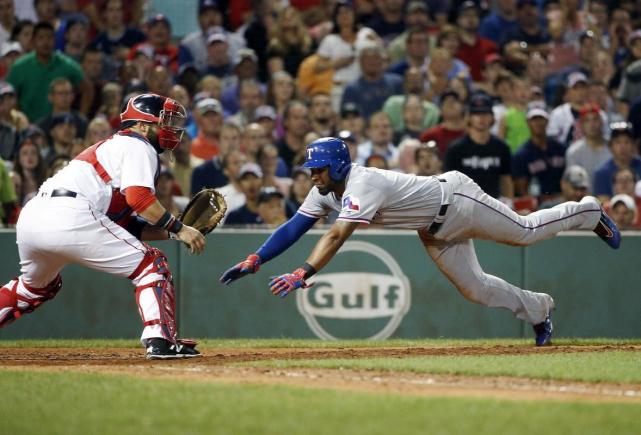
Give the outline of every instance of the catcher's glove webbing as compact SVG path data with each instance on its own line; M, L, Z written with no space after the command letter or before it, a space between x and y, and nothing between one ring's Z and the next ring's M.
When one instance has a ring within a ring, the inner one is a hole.
M179 218L182 223L195 228L205 235L214 230L226 213L227 205L223 195L211 188L207 188L200 191L192 198Z

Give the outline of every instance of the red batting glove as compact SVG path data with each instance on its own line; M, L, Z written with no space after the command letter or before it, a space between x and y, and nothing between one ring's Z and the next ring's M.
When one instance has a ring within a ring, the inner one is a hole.
M306 272L303 268L297 268L294 272L272 277L270 284L270 289L271 293L282 298L286 297L291 292L299 288L306 288L311 287L311 284L307 284L304 277Z
M252 254L247 257L247 259L237 264L226 271L220 278L220 282L228 285L235 280L240 278L248 274L252 273L256 273L260 268L261 260L259 256L255 254Z

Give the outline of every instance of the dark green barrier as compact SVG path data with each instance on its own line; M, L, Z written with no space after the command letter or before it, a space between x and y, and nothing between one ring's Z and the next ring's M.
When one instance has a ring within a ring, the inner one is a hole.
M246 277L229 286L222 286L217 280L225 269L255 250L269 234L265 231L235 231L227 230L208 235L206 254L194 257L174 241L157 244L168 255L178 290L179 325L183 336L208 337L385 338L389 336L407 338L434 337L508 337L531 336L530 328L504 310L486 308L467 302L440 273L425 252L414 232L363 231L354 235L332 262L313 279L316 286L281 300L268 294L269 276L291 271L303 263L322 232L316 231L302 238L292 249L266 265L255 275ZM556 299L555 325L559 336L585 336L638 337L641 332L641 299L636 288L637 274L634 253L641 250L641 237L626 237L620 251L612 251L596 237L563 236L526 249L485 242L475 242L480 262L486 271L533 290L548 290ZM136 337L141 329L134 298L133 287L128 280L69 265L63 272L64 285L59 297L1 331L0 338L19 338ZM0 281L4 282L18 273L15 233L0 231L0 248L3 253L0 265Z

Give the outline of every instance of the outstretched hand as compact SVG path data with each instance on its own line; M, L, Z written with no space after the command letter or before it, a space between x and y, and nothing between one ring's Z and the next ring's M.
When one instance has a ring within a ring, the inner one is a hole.
M297 268L294 272L272 277L270 283L270 289L271 293L282 298L286 297L291 292L299 288L308 288L312 286L306 282L304 278L305 274L305 270L302 268Z
M261 260L259 256L255 254L251 254L243 261L228 269L220 278L220 282L226 285L228 285L234 281L248 274L252 274L257 272L260 268Z

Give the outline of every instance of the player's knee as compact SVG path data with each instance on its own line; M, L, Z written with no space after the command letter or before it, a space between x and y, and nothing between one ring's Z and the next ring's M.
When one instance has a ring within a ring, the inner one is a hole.
M468 300L475 303L483 304L489 289L489 284L484 273L470 273L455 282L456 285L460 293Z
M172 278L167 258L161 250L149 246L148 249L140 264L133 273L129 277L137 287L149 284L155 281L163 280L167 280L171 281Z

